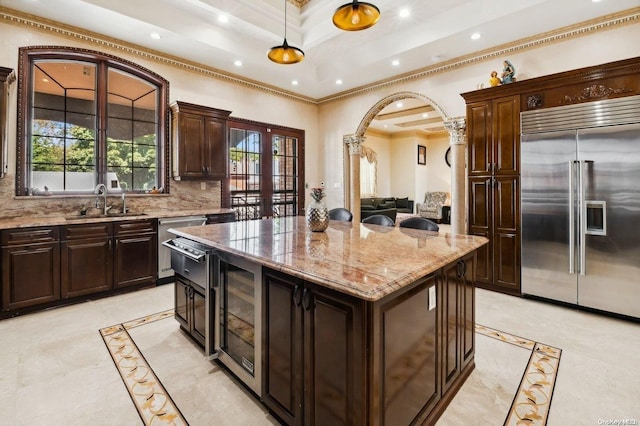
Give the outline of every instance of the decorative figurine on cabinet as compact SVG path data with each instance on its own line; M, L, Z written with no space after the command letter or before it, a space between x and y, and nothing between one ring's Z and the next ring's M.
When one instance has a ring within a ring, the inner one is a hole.
M492 71L491 73L491 77L489 81L491 87L493 87L497 86L501 84L501 80L498 77L497 71Z
M510 61L506 60L504 62L504 66L502 74L502 84L507 84L515 82L515 68L511 63Z

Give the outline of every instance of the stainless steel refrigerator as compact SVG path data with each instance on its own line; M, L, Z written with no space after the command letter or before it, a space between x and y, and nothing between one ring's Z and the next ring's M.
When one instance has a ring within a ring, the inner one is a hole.
M640 95L525 112L521 114L521 135L522 293L632 317L640 318Z

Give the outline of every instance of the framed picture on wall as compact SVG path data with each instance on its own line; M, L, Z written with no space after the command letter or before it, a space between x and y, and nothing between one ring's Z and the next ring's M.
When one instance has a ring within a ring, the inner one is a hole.
M417 161L419 165L426 165L426 147L422 145L418 145L418 159Z

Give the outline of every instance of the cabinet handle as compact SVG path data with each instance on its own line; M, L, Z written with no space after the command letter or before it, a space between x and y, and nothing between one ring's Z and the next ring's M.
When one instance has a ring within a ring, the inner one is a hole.
M297 284L294 288L293 295L293 301L295 306L300 306L301 300L302 300L302 296L300 293L300 288Z
M456 267L456 274L458 278L460 278L464 276L464 266L465 268L464 262L460 261L458 261Z
M305 288L303 292L302 299L302 305L304 309L308 311L312 306L312 297L311 292L307 289Z

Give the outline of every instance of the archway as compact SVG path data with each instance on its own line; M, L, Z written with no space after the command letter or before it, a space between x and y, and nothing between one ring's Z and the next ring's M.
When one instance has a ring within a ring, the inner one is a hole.
M345 161L345 169L344 173L345 183L344 188L345 192L344 196L346 207L352 211L356 222L360 220L360 164L359 159L362 145L365 140L365 133L374 119L384 108L393 103L404 99L411 98L420 100L434 108L443 119L445 128L449 132L451 152L451 194L452 232L457 233L465 233L464 219L465 199L464 147L466 124L464 117L452 118L432 99L420 93L405 91L389 95L377 102L365 115L359 124L354 134L344 136L343 141L348 152L349 161Z

